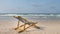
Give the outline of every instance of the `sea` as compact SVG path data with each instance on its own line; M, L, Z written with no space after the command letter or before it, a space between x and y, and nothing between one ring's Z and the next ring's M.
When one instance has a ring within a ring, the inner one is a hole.
M0 13L0 16L60 16L60 13Z
M56 19L60 20L60 13L0 13L0 16L18 16L29 17L33 19L35 18L36 20L36 18L39 19L48 19L51 20L49 19L54 20L52 19L56 20Z

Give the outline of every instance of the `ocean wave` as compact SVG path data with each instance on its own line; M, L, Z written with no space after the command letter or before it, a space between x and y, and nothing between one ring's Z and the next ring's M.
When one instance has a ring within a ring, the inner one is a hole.
M55 16L60 17L60 14L0 14L0 16Z

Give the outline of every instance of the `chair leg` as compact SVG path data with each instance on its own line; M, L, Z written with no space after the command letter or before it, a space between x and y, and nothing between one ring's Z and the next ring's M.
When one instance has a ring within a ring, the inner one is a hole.
M20 33L26 30L26 21L23 26L23 29L18 32L19 33Z
M19 23L21 21L18 21L18 25L17 24L18 28L20 24Z
M26 24L25 22L24 25L24 29L25 31Z
M17 26L15 29L16 30L20 28L20 25L19 27L20 24L19 25L20 22L19 20Z

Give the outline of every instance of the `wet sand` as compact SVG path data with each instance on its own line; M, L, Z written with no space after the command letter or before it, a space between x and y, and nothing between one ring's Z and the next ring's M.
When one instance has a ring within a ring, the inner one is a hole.
M0 17L0 34L60 34L60 20L59 19L55 19L55 18L51 20L52 19L47 19L43 18L45 19L41 19L35 18L37 19L27 18L27 19L31 21L37 21L38 23L38 27L39 25L40 29L36 29L32 27L21 33L17 33L19 32L13 29L16 27L17 23L17 19L16 19L12 17Z

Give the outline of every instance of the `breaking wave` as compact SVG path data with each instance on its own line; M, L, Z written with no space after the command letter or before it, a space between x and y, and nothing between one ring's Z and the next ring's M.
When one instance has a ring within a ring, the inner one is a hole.
M18 14L0 14L0 16L59 16L60 18L60 14L37 14L39 13L35 14L20 14L16 13Z

